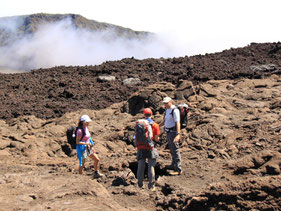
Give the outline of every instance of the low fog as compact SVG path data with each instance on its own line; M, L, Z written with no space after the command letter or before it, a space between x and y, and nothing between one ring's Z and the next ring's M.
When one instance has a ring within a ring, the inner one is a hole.
M28 34L23 37L18 36L18 30L23 24L24 19L22 15L6 18L0 18L0 40L4 41L0 47L0 72L10 73L15 72L29 71L33 69L46 68L63 65L70 66L98 65L106 61L118 60L133 57L137 59L154 58L165 58L196 55L201 54L219 52L234 47L243 47L253 42L271 42L280 40L280 32L263 35L258 27L254 30L250 27L238 28L229 24L228 28L217 26L217 28L204 27L203 23L199 24L192 22L184 26L179 27L173 30L157 33L151 33L150 36L142 40L121 38L112 30L106 30L93 32L88 30L75 28L72 23L71 19L65 19L59 22L39 25L35 33ZM184 30L184 33L176 30ZM267 32L265 28L262 32ZM243 33L239 33L242 29Z
M28 71L34 69L45 68L62 65L70 66L83 65L97 65L107 61L133 57L137 59L168 57L178 56L182 53L175 47L175 43L168 39L169 36L152 34L144 40L136 40L121 38L116 35L114 31L106 30L105 31L91 32L87 30L78 29L73 27L70 20L67 19L62 21L51 24L47 24L41 25L35 33L28 35L0 48L0 67L9 70ZM11 33L20 25L20 19L15 19L13 23L10 19L9 23L2 22L0 27Z

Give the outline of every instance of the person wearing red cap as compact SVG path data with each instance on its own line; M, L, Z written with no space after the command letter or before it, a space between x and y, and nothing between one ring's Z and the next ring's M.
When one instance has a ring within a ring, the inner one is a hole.
M143 185L144 174L146 159L148 159L148 172L149 182L148 187L151 191L155 191L155 172L154 168L156 164L156 159L157 159L159 155L157 150L155 147L151 150L143 149L138 149L137 155L138 163L137 176L138 182L138 186L141 188ZM158 142L159 140L160 131L159 124L155 123L151 118L153 114L151 109L149 108L145 108L144 111L145 120L147 120L151 126L152 128L152 132L153 134L152 139L154 142Z
M144 115L147 121L151 123L153 132L153 141L157 142L159 141L160 129L159 124L154 122L151 118L153 114L151 109L149 108L145 108L144 111Z

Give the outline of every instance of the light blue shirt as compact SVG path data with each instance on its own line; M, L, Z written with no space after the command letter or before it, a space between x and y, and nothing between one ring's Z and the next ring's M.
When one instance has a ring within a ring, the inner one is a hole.
M165 122L164 124L165 128L171 128L176 126L176 122L180 122L180 115L179 111L174 104L173 106L172 104L171 108L167 109L166 108L165 118ZM173 110L174 108L174 111L173 116L171 113Z

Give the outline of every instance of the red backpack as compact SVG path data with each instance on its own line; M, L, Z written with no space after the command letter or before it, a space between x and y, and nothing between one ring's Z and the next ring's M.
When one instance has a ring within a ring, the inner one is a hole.
M152 139L153 137L153 133L151 124L146 120L145 119L141 119L137 121L135 127L135 136L137 148L139 151L139 149L152 150L154 147L154 143Z

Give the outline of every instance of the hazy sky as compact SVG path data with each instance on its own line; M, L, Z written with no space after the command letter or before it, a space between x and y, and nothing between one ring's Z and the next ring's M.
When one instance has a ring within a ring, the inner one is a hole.
M46 1L32 0L6 0L1 3L0 12L0 17L31 14L36 13L60 13L58 14L72 13L79 14L89 19L118 25L136 30L155 32L161 34L164 42L170 42L170 45L180 46L181 50L175 56L200 54L216 52L233 47L243 47L253 42L276 42L281 41L281 29L280 25L281 17L281 0L172 0L83 0L50 0Z

